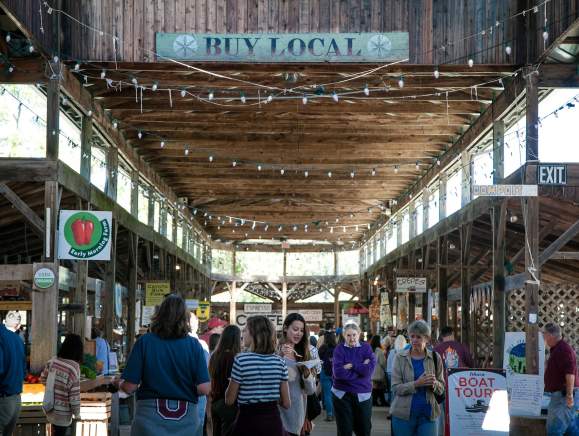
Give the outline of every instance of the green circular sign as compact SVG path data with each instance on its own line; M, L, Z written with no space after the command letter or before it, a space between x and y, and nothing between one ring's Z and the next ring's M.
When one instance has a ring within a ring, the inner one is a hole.
M35 272L34 277L34 284L37 288L41 289L45 289L49 288L53 286L55 282L55 274L51 269L47 268L40 268Z
M98 245L102 238L103 232L103 226L96 216L92 213L83 211L72 215L66 221L64 228L64 236L70 247L78 251L87 251L92 249Z

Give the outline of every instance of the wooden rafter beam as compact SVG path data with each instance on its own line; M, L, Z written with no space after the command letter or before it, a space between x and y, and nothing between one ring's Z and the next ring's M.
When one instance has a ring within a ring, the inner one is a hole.
M44 238L45 230L45 225L43 220L13 191L4 183L0 183L0 192L27 220L31 225L33 230L36 234L42 238Z
M550 260L579 260L579 252L562 251L558 251L551 256Z
M541 266L547 262L556 253L562 248L578 234L579 234L579 219L574 224L570 226L567 230L545 249L540 255L539 263Z

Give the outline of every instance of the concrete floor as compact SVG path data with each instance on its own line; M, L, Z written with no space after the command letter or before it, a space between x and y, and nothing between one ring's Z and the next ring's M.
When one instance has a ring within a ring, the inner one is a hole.
M372 413L372 436L387 436L391 435L390 428L390 422L386 418L387 408L381 407L374 407ZM323 418L324 416L324 412L321 413L323 414L314 421L315 426L311 436L334 436L337 434L336 427L336 422L325 422Z

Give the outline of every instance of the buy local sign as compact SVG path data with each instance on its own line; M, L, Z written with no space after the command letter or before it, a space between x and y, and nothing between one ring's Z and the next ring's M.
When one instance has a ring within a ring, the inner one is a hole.
M112 217L112 212L72 210L62 210L60 214L58 238L58 259L86 260L110 260Z
M162 60L166 58L195 61L260 62L276 63L301 62L377 62L401 60L407 59L409 55L409 32L390 32L388 33L334 33L226 34L156 33L156 48L158 59ZM287 80L293 80L292 76Z

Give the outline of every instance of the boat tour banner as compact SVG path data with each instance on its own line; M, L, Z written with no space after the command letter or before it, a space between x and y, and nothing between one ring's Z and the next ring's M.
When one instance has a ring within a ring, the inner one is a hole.
M110 260L112 217L112 212L106 211L62 210L60 213L58 239L58 259L86 260Z
M403 60L409 58L409 32L388 32L386 33L327 33L231 34L173 33L156 33L156 45L157 59L161 61L165 58L169 59L193 61L257 62L272 63L341 62L382 62Z
M501 369L476 369L452 368L448 370L447 388L448 410L448 422L450 435L477 436L485 436L506 435L509 431L507 388L505 370Z

